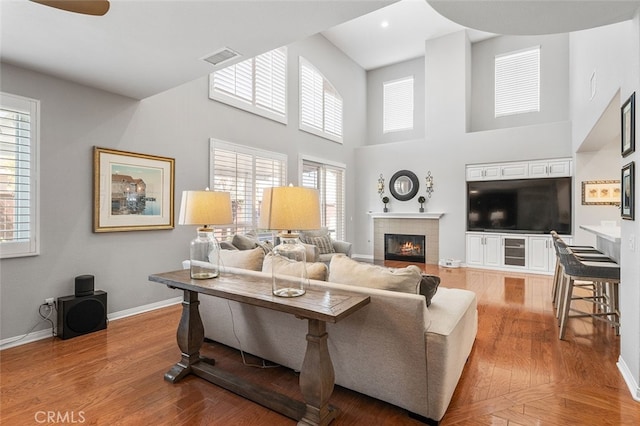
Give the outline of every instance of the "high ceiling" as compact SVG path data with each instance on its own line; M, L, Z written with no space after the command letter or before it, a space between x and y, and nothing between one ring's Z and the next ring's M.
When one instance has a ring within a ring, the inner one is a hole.
M307 0L112 0L108 13L100 17L65 12L25 0L0 0L0 60L6 62L133 98L142 99L208 74L217 68L201 59L226 46L242 54L239 61L320 32L365 69L371 69L423 55L425 41L468 27L478 31L468 31L472 42L494 34L533 34L563 32L631 19L640 4L640 0L579 1L515 0L490 1L472 0Z
M110 9L105 16L91 16L63 11L25 0L0 0L0 59L5 62L138 99L147 97L208 74L216 69L201 59L224 47L231 48L247 58L307 37L328 28L389 4L393 0L328 0L289 1L154 0L110 0Z

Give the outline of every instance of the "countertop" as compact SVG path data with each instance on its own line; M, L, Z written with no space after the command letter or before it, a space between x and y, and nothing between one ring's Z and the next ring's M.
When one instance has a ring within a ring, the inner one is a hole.
M580 225L579 227L584 230L588 232L592 233L599 237L603 238L614 243L619 244L621 243L621 228L617 226L611 226L589 225Z

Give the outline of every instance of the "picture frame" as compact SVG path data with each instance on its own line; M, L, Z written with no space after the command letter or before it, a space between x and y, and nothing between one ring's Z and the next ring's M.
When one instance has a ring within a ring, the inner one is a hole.
M635 91L621 107L621 154L623 158L627 156L635 151Z
M582 181L582 205L620 205L621 199L621 191L620 180L596 180L592 181Z
M171 158L98 147L94 147L93 158L94 165L93 190L94 201L93 214L93 231L97 233L170 229L174 229L174 204L175 160Z
M622 168L621 175L621 219L634 220L635 204L635 162L631 162Z

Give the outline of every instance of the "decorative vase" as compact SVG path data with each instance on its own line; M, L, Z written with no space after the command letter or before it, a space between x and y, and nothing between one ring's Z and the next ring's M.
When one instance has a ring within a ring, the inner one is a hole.
M419 208L419 212L422 213L424 212L424 208L422 206Z
M383 212L386 212L384 213L388 212L388 207L387 209L386 204L384 208L383 207Z
M213 229L209 228L198 228L197 233L197 238L192 241L190 247L190 275L192 279L208 279L217 277L219 274L219 265L220 247L213 234Z

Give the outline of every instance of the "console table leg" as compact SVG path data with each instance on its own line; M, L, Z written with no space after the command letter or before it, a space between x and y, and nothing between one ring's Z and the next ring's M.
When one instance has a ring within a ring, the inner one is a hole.
M305 414L297 425L327 425L337 416L337 410L330 407L328 402L333 390L335 377L334 372L327 345L326 323L320 320L308 319L307 348L300 374L299 383L306 407Z
M200 355L199 351L204 340L204 329L200 315L198 306L199 304L198 293L194 291L184 290L184 293L182 305L183 309L179 325L177 331L177 342L181 352L181 360L170 369L164 376L165 380L172 383L176 383L187 375L191 373L191 366L200 361Z

